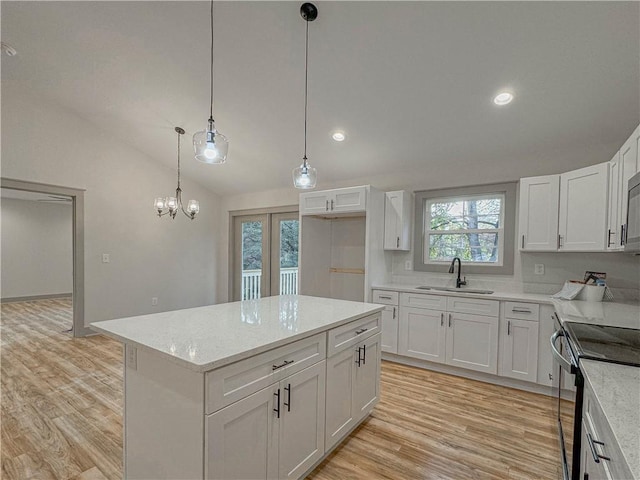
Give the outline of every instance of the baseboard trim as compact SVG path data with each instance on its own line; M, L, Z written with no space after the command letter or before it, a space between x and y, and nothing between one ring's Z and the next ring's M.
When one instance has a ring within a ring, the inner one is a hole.
M72 298L72 293L62 293L58 294L35 295L29 296L11 297L1 298L0 301L2 303L20 302L42 300L49 299L68 298Z
M492 384L549 396L553 396L552 387L532 383L523 381L465 369L448 365L438 364L423 360L382 352L382 360L398 363L456 376L466 378Z

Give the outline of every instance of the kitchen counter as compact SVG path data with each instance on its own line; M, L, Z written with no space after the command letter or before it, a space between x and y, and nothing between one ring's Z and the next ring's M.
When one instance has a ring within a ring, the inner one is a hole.
M413 293L418 293L430 295L435 295L456 296L468 298L478 298L491 300L514 301L529 302L543 304L553 304L552 299L550 295L536 294L519 293L501 292L495 291L491 294L484 294L464 293L465 287L460 287L460 292L450 291L426 290L415 288L420 285L388 284L379 284L372 287L374 289Z
M611 430L627 465L635 480L640 480L640 368L636 367L589 360L581 360L580 367L588 385L593 392Z
M596 302L578 301L574 300L570 301L553 299L553 303L555 311L562 323L571 321L576 322L609 326L628 328L640 329L640 304L636 303Z
M197 372L203 372L226 365L351 321L380 311L384 308L379 305L298 295L268 297L261 299L200 307L92 323L91 327L95 330L125 343L160 354L172 362Z

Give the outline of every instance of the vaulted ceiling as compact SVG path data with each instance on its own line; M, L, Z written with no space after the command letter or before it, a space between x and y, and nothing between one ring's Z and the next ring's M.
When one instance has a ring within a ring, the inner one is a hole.
M634 2L347 2L318 2L319 18L310 25L309 112L309 159L319 170L320 184L372 176L407 185L444 173L472 175L481 180L557 172L607 159L640 121L640 3ZM175 125L185 127L188 137L205 126L208 115L209 2L6 2L2 2L2 39L17 48L18 56L2 58L2 88L19 88L61 104L167 166L175 166ZM304 22L299 15L299 2L215 2L215 116L218 129L231 139L227 165L209 166L184 160L183 172L218 193L232 194L290 186L292 169L301 162L303 143ZM492 104L493 95L508 87L517 96L510 106L499 108ZM345 130L348 140L336 144L329 135L336 129Z

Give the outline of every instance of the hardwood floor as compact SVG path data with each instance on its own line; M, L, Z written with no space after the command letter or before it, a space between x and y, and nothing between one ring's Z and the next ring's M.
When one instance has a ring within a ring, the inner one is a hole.
M380 402L371 417L337 450L308 477L315 480L336 479L556 479L558 474L555 426L551 414L551 398L387 362L383 362ZM70 325L70 302L65 299L2 304L1 341L1 458L3 479L70 479L94 480L122 478L122 353L120 344L100 335L79 340L60 332Z

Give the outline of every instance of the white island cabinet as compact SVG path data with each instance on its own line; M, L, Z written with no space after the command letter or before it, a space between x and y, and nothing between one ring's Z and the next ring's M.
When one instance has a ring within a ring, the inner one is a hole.
M224 479L301 478L325 458L335 446L371 412L379 398L381 305L315 297L291 295L202 307L94 323L92 328L125 343L124 408L124 477L128 479ZM336 358L345 354L349 356L348 379L334 366ZM346 415L332 409L337 403L349 403ZM336 420L346 427L335 431Z

